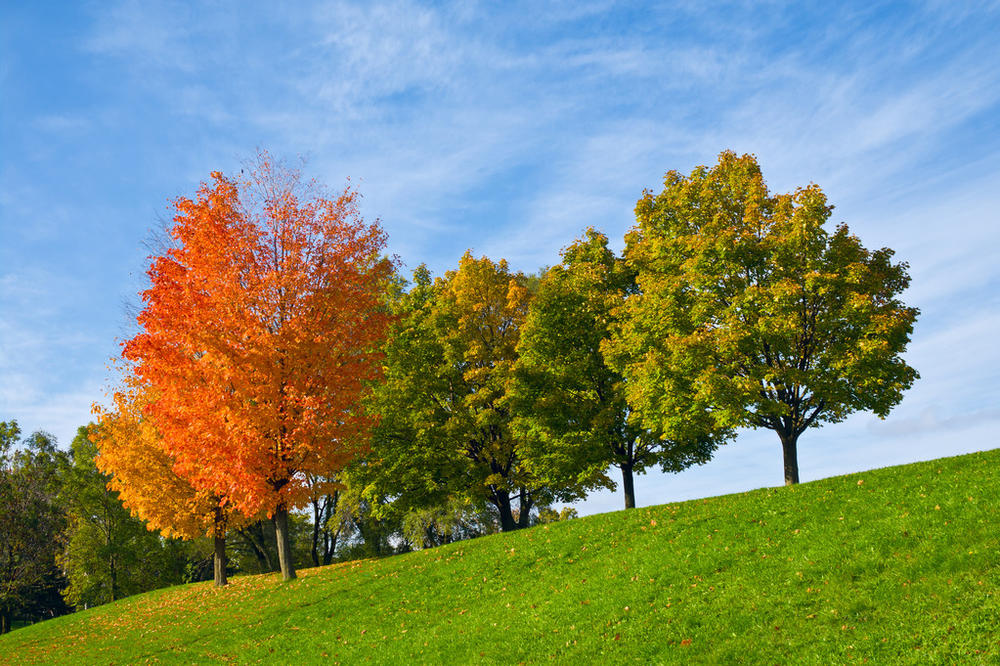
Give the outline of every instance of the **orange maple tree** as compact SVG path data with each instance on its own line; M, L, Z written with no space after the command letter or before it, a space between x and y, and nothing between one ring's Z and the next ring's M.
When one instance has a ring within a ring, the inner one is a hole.
M378 222L366 223L357 211L358 193L349 187L331 199L319 186L263 154L236 180L215 171L193 199L178 198L170 235L174 246L152 259L138 323L142 331L124 345L123 356L134 366L137 379L153 391L145 411L163 435L165 450L176 460L175 469L195 487L224 497L247 517L264 512L274 517L282 572L286 579L294 577L287 527L288 511L308 501L306 475L331 476L351 460L365 441L372 420L358 405L368 383L379 377L381 353L379 349L390 318L379 303L394 266L382 254L387 239Z
M158 531L165 536L192 539L206 535L214 538L214 578L217 586L227 585L225 548L228 529L239 526L246 520L222 498L210 491L199 490L174 470L175 460L165 448L163 439L150 418L143 415L143 409L149 402L147 389L137 383L135 375L123 372L123 385L111 395L113 408L94 406L97 423L91 425L89 435L99 451L95 461L99 470L110 477L108 488L117 493L122 503L152 531Z

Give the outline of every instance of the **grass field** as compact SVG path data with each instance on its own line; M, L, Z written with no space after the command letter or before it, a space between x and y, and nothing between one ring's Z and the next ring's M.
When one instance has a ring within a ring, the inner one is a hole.
M18 630L0 638L0 663L315 663L627 663L998 663L1000 652L1000 449L772 489L599 515L375 561L362 561L300 571L300 579L286 584L276 575L236 577L225 590L203 583L165 589Z

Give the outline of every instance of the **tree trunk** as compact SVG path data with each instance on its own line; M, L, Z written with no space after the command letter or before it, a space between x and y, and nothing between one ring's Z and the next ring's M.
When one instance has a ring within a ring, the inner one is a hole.
M516 531L517 527L512 514L511 505L509 494L505 491L494 491L494 503L500 513L501 529L504 532Z
M633 469L631 463L621 463L620 467L622 474L625 509L635 509L635 497L634 486Z
M10 629L9 628L10 623L8 614L5 612L0 612L0 635L7 633Z
M113 554L109 561L110 567L110 602L114 602L118 596L117 568L114 556Z
M226 568L227 563L226 554L226 539L224 534L220 536L217 532L214 537L214 582L217 587L222 587L228 584Z
M114 602L117 597L117 571L115 557L115 551L112 547L111 531L112 527L108 518L108 508L105 504L105 537L106 544L109 554L109 558L108 562L109 566L110 592L110 602Z
M519 497L519 511L517 525L518 529L530 527L530 512L533 505L526 490L521 487Z
M288 511L286 507L282 506L276 510L274 517L274 522L280 568L284 580L288 581L296 578L296 574L292 557L290 541L290 537L288 529Z
M788 486L799 483L799 474L797 458L797 436L779 434L783 451L785 485Z
M335 553L339 535L339 528L338 531L334 533L324 537L324 544L323 565L330 565Z
M266 544L269 535L265 535L264 525L264 521L260 521L245 528L237 529L236 531L250 547L260 566L262 572L271 572L276 571L270 558ZM259 533L255 535L255 531ZM273 521L271 523L273 527Z
M311 559L315 567L320 566L319 545L320 536L319 519L318 513L314 509L314 523L312 533Z
M214 517L214 582L217 587L222 587L228 584L226 570L227 566L226 549L226 535L227 527L225 514L221 506L216 506Z

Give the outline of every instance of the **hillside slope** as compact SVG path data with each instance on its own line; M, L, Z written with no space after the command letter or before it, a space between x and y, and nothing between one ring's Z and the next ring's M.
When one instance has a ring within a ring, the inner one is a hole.
M301 571L301 578L285 585L277 576L238 577L222 591L205 582L162 590L18 630L0 638L0 663L260 662L487 663L693 662L840 663L865 659L879 663L994 662L1000 657L1000 449L778 488L595 516L376 561L363 561Z

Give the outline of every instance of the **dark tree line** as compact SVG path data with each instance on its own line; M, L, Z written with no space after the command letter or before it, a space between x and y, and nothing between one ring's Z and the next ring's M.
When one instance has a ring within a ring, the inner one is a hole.
M61 502L63 475L68 466L68 456L56 448L51 437L41 431L23 439L16 421L0 422L0 551L0 634L10 630L15 620L35 620L62 614L69 610L60 593L67 583L57 561L67 525L67 517Z
M0 422L0 632L161 587L213 579L213 546L211 537L188 540L164 538L135 518L108 486L109 477L98 470L93 462L97 449L83 426L67 452L57 447L54 438L41 431L24 438L16 421ZM354 486L327 482L318 488L306 510L289 515L292 552L297 567L320 566L341 560L385 556L499 531L484 510L463 506L409 515L382 515ZM280 571L274 520L267 518L235 528L227 541L227 567L230 573L262 574Z

